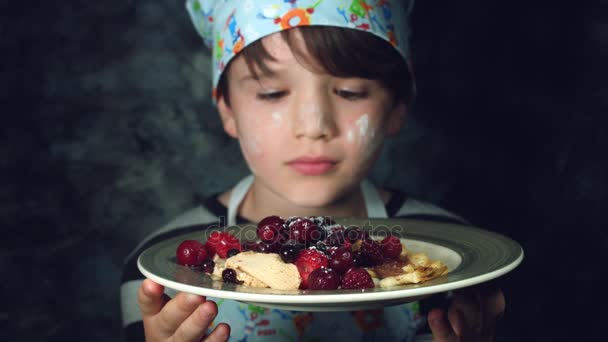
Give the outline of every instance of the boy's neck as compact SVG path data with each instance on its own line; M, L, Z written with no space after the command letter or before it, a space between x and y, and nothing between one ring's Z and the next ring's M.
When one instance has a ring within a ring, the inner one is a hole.
M255 181L239 207L238 214L245 219L252 222L258 222L265 217L271 215L277 215L282 217L299 216L319 216L342 217L367 217L365 202L361 189L359 187L349 195L343 197L343 199L323 208L309 208L292 205L281 197L275 194L256 187ZM231 190L220 195L217 199L226 206L230 202ZM382 189L378 189L382 198L384 203L387 203L392 193Z

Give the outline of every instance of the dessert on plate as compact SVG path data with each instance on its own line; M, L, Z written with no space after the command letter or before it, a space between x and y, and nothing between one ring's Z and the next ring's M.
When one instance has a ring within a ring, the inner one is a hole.
M345 227L326 217L291 217L286 219L276 216L268 216L258 223L256 233L258 239L240 241L236 236L224 231L213 231L205 242L186 240L179 245L176 251L177 262L182 265L199 269L215 279L246 286L284 290L306 289L312 290L361 289L421 283L442 276L448 272L447 267L442 261L430 259L425 253L411 253L397 236L389 235L381 239L374 238L366 231L358 227Z

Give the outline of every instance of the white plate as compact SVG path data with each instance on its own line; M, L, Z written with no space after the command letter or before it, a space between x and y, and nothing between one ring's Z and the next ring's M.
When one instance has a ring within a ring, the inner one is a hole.
M523 250L519 244L506 236L474 227L426 221L398 219L337 219L336 221L347 226L355 225L367 229L374 238L382 238L389 232L399 237L410 251L427 253L431 259L438 259L447 264L449 270L448 274L421 284L361 290L307 291L298 290L288 291L254 288L215 281L203 273L177 264L175 257L176 248L183 240L194 239L205 242L211 230L186 234L162 241L146 249L138 258L138 266L143 275L152 280L171 289L211 297L235 300L261 306L304 311L343 311L375 308L417 300L432 294L458 289L489 281L508 273L520 264L523 259ZM255 225L244 225L226 228L230 232L243 239L255 239Z

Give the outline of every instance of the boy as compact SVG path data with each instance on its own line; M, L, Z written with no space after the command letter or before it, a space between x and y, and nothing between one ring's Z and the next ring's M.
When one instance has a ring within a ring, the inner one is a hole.
M414 87L408 64L406 6L397 1L354 1L347 6L340 1L232 1L194 1L188 1L188 8L199 32L214 51L214 96L226 133L239 140L243 155L253 173L233 188L210 198L200 206L182 215L145 242L128 258L121 290L127 336L145 333L147 340L225 340L232 332L231 339L266 340L305 338L316 339L346 339L411 340L423 322L415 304L401 305L370 313L296 313L277 310L253 311L234 301L223 301L219 310L214 302L201 297L180 293L172 299L163 296L163 288L147 280L142 282L134 264L138 253L151 243L192 230L206 229L226 216L229 224L259 221L266 216L401 217L431 219L463 223L461 218L435 206L408 198L404 193L376 187L365 179L379 154L385 137L397 133L401 127ZM505 308L501 292L494 290L471 296L456 296L447 314L441 309L432 310L427 318L435 340L448 341L470 336L491 337L494 318ZM214 321L229 321L229 325L219 323L206 335L208 326ZM369 318L376 319L373 328L361 321ZM264 320L264 333L255 326ZM135 292L141 312L135 307ZM295 322L306 321L305 328Z

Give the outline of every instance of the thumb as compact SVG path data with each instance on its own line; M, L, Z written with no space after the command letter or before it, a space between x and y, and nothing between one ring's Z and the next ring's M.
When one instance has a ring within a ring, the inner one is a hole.
M429 326L431 330L433 337L433 342L442 342L457 341L458 339L449 321L445 310L441 309L434 309L429 312L427 319Z
M166 301L164 297L164 287L148 279L145 279L139 288L138 293L138 304L142 313L142 317L151 316L155 315L160 312Z

